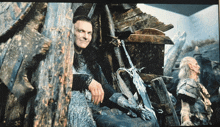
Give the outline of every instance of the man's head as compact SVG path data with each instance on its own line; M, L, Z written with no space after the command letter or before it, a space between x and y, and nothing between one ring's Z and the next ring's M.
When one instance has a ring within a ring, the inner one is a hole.
M193 75L199 75L200 73L200 67L197 62L193 57L185 57L181 60L180 67L179 78L182 79L188 78Z
M82 49L85 49L90 43L92 39L93 28L92 24L91 19L87 18L89 17L81 16L76 16L76 18L75 16L73 20L74 26L74 30L75 42L76 46L77 46Z

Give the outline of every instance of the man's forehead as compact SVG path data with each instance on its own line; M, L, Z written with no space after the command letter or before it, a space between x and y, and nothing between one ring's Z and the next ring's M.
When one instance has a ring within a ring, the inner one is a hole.
M82 26L86 26L84 25L88 26L91 26L92 28L92 24L90 22L82 20L79 20L77 21L76 22L74 25L75 27Z
M192 58L191 61L191 63L197 63L196 59Z

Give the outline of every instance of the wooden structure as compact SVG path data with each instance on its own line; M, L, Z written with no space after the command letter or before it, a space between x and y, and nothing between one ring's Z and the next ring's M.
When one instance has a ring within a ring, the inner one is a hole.
M67 126L67 108L71 97L72 81L72 69L74 52L73 43L74 38L73 36L74 32L72 22L75 10L80 6L85 7L83 14L88 15L92 7L93 3L25 3L15 2L5 3L0 3L1 7L8 6L0 9L0 15L1 25L8 26L0 33L1 43L1 55L6 54L2 63L2 67L0 71L1 89L2 96L0 101L0 122L10 126ZM163 74L164 48L164 44L174 44L163 32L173 28L172 24L166 25L158 20L157 18L143 12L133 4L109 4L109 9L112 15L115 28L115 37L125 40L127 50L134 64L137 68L146 67L142 71L141 76L145 82L149 82L153 79ZM118 61L113 51L115 46L110 43L112 39L110 32L106 15L103 10L105 9L103 4L97 4L91 19L95 22L94 29L93 42L99 53L99 62L103 69L108 81L112 84L113 80L112 74L116 71L119 66ZM121 52L122 59L126 67L128 67L125 54ZM18 58L22 53L22 63L15 67ZM12 76L15 82L10 85L7 84ZM18 86L27 87L27 90L22 89ZM13 70L17 70L16 75L10 76L14 74ZM8 86L14 86L9 89L8 91ZM6 69L8 75L4 74ZM5 19L1 17L5 17L9 17Z

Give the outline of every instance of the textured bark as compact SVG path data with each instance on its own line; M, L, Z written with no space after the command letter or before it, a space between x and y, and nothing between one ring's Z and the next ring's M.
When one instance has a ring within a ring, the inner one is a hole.
M137 22L140 21L145 20L149 18L149 15L148 15L144 13L139 13L141 14L138 14L132 17L125 19L127 20L123 20L117 21L116 19L115 24L115 25L118 31L124 31L127 27L132 26Z
M159 98L160 102L160 104L164 112L165 118L165 126L180 126L180 124L175 110L172 102L170 96L169 98L168 92L166 88L166 85L161 77L160 77L153 79L151 82L151 83Z
M136 42L143 43L158 44L173 44L172 40L167 36L159 35L153 35L137 34L132 34L124 41L127 42Z
M130 56L133 63L136 67L137 68L139 68L146 67L140 72L148 74L163 75L163 68L162 68L164 64L163 62L164 60L164 54L163 49L164 51L164 45L162 44L156 45L156 44L138 43L130 43L128 42L124 44L126 44L126 48ZM127 63L127 62L125 62L126 66L128 66ZM126 58L125 57L122 53L123 57L124 58ZM126 61L126 59L123 59L124 60Z
M67 113L68 109L67 108L70 101L72 86L72 75L73 53L74 49L73 48L73 36L72 23L73 13L71 7L71 3L49 3L46 16L44 27L43 34L52 40L51 46L48 54L45 60L41 62L37 72L33 75L37 76L36 80L32 83L35 84L37 88L37 93L36 98L34 102L34 110L36 115L34 118L33 126L67 126Z
M160 30L164 32L169 30L173 28L173 25L171 24L166 25L162 22L159 21L156 17L152 16L149 14L144 13L138 8L134 8L136 9L131 9L126 12L122 14L118 13L114 13L113 19L114 19L115 26L117 30L117 32L121 32L126 31L130 26L132 30L132 31L136 31L141 29L150 28L154 28Z
M36 67L38 66L40 61L45 58L46 53L48 50L51 42L49 39L37 32L42 24L44 17L42 13L46 6L46 3L38 3L40 4L35 4L27 15L27 19L26 17L23 22L25 24L20 26L17 33L10 39L8 39L7 43L1 43L1 56L3 52L2 52L7 46L8 49L3 62L0 73L1 77L1 90L4 90L2 99L1 103L6 103L1 105L1 113L4 117L0 119L8 126L23 126L24 117L26 117L25 112L27 102L31 96L33 96L35 90L33 85L30 83L32 79L30 75L34 72ZM7 87L8 83L10 80L14 66L18 59L21 53L23 54L23 60L15 78L15 82L11 92ZM20 4L22 5L26 3Z
M8 51L5 56L4 61L2 65L0 73L0 77L4 84L8 86L9 88L9 82L11 82L11 76L13 72L14 67L16 64L21 54L23 55L23 60L20 67L19 71L17 73L17 78L13 80L15 80L14 85L11 92L18 98L22 96L23 96L29 92L33 91L34 87L31 85L29 80L28 79L28 71L33 71L32 68L37 66L37 65L46 53L46 52L49 48L51 41L40 34L36 31L26 27L19 34L14 36L8 44L9 46Z
M10 31L11 29L15 29L15 26L22 20L23 20L26 15L30 10L34 3L30 2L1 2L0 5L0 26L1 30L0 33L0 37L4 35Z
M136 9L131 9L126 12L122 14L120 14L114 13L113 18L114 22L118 22L126 20L137 15L142 13L142 11L138 8L134 8Z
M173 28L173 25L171 24L166 25L163 23L159 21L158 20L157 18L150 15L148 19L136 22L132 27L134 30L134 31L145 28L154 28L160 30L164 32L169 30Z
M158 77L163 76L161 75L149 74L141 73L139 74L143 81L148 83L152 80Z
M141 29L134 32L134 34L143 34L154 35L158 35L165 36L165 33L157 29L151 28L147 28L145 29Z

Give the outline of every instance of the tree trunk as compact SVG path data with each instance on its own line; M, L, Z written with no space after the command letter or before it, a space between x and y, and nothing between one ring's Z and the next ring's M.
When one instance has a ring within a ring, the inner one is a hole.
M34 110L35 117L31 118L32 115L26 119L34 119L33 126L43 126L41 127L50 126L63 126L61 127L67 126L67 113L68 109L67 108L70 101L72 86L72 70L74 50L73 39L73 34L72 23L73 13L71 7L71 3L49 3L48 5L43 32L44 35L52 40L51 46L48 54L45 60L41 62L36 72L31 76L35 78L31 82L37 88L37 94L35 100L31 99L28 104L29 104L26 111L26 115ZM27 122L30 120L25 120ZM29 123L24 123L28 125Z

